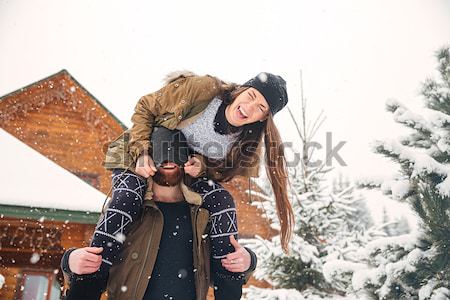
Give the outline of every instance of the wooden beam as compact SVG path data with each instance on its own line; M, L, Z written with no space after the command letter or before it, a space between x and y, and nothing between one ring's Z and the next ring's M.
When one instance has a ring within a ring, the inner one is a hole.
M74 211L53 209L51 208L42 208L28 207L18 206L0 205L0 209L2 217L11 217L20 219L33 220L61 221L67 221L71 223L92 224L96 224L98 220L100 215L99 213L89 212Z

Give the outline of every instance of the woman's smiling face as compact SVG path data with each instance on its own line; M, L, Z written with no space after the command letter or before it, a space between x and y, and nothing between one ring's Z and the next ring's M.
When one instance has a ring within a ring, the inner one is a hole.
M237 127L241 126L266 119L269 113L270 113L269 106L263 95L256 89L252 87L250 87L238 95L234 101L229 105L227 107L225 111L225 115L227 119L230 124Z

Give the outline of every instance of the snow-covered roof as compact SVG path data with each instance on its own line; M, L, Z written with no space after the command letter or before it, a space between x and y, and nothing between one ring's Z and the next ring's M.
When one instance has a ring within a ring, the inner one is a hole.
M65 210L79 211L100 212L106 195L96 189L16 138L4 130L0 128L0 164L1 168L0 173L0 205L9 205L29 207L50 208Z

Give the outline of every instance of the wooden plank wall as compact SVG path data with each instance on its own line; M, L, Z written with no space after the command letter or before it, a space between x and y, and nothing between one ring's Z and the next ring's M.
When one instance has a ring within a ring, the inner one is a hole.
M63 252L70 247L86 247L96 225L92 225L64 222L59 222L30 220L2 217L0 220L0 236L1 240L0 251L0 272L5 278L5 284L0 291L0 300L13 300L19 286L20 277L23 270L32 270L53 272L58 269L57 277L62 281L61 271L59 271L60 260ZM31 256L35 253L39 254L40 258L38 262L32 262Z

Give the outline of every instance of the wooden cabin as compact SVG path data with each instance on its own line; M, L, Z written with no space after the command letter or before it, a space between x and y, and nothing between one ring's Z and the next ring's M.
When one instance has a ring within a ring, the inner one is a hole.
M47 158L2 129L0 129L0 144L4 146L0 160L3 172L0 173L0 180L3 184L0 196L0 274L6 278L6 283L0 291L0 299L59 299L62 280L59 270L59 261L65 248L86 245L105 199L105 195L78 177ZM38 295L42 297L32 297Z
M66 248L87 246L103 203L101 199L110 189L110 172L103 169L102 162L107 145L127 127L120 121L76 80L65 69L57 73L4 96L0 97L0 126L4 133L0 135L9 141L13 137L19 153L29 153L24 157L2 150L3 159L13 161L20 160L25 164L20 176L4 176L3 184L9 185L24 193L11 191L11 197L7 199L0 195L0 274L5 277L5 283L0 290L0 299L32 299L26 296L35 293L45 293L40 299L58 299L61 286L60 258ZM250 205L247 193L248 181L242 178L236 178L225 185L235 199L238 209L240 236L248 238L257 234L266 238L273 234L267 221L255 207ZM41 178L31 170L27 170L27 157L39 155L47 162L42 162L42 168L52 169L45 174L54 176L56 186L62 181L69 185L66 189L68 195L81 192L93 202L83 200L81 205L72 197L62 197L52 200L52 187L41 184L42 190L34 182L46 177L43 172ZM251 281L255 285L266 286L266 283ZM137 99L130 99L130 105L135 106ZM28 186L35 187L34 194L29 191ZM43 198L36 195L50 195ZM16 144L22 143L23 149ZM252 184L253 189L259 188Z

